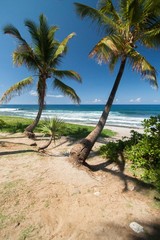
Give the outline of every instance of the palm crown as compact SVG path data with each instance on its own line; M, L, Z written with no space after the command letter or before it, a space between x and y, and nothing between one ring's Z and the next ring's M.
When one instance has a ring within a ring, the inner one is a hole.
M92 50L90 53L90 57L96 56L99 62L109 62L109 66L112 71L116 64L119 59L127 58L131 64L134 70L136 70L139 72L155 86L157 86L156 71L154 67L147 61L145 57L140 54L136 49L139 44L148 47L152 48L156 48L160 43L160 20L159 15L160 3L159 1L145 0L120 0L118 5L114 6L111 0L100 0L98 6L98 10L82 4L76 2L76 9L78 14L83 18L88 17L94 22L98 23L98 26L105 32L105 37L100 40Z
M69 40L76 34L72 33L66 37L61 43L55 40L55 32L59 29L55 26L49 27L45 16L42 13L39 18L39 25L38 25L32 21L28 20L25 21L25 25L28 29L32 40L32 46L28 44L26 40L22 38L22 37L18 30L12 25L8 25L4 27L4 33L9 34L16 38L19 42L17 49L13 53L13 62L18 66L25 65L29 70L33 70L39 78L37 85L37 89L39 100L41 102L41 98L45 97L46 91L46 79L51 78L53 79L53 86L60 89L64 94L69 96L74 101L79 103L80 99L74 90L66 84L62 82L62 77L68 77L81 82L80 75L74 71L70 70L58 70L57 68L63 55L67 53L67 44ZM33 82L32 76L17 83L8 90L4 94L1 99L1 102L6 102L10 100L17 92L20 94L22 89Z
M100 0L99 3L98 10L76 2L76 8L77 12L82 18L87 17L98 24L98 26L104 31L104 36L95 46L90 53L90 57L96 57L100 63L103 62L108 62L111 70L113 70L117 62L120 61L120 66L114 83L103 111L96 126L89 135L78 144L70 151L70 156L79 162L84 164L86 159L104 127L106 122L112 105L119 85L126 65L127 61L132 65L133 69L141 73L142 76L148 80L156 87L158 87L155 68L146 60L146 58L139 53L136 48L140 44L147 47L155 48L160 45L160 19L159 15L160 11L160 1L146 0L121 0L117 1L107 0Z

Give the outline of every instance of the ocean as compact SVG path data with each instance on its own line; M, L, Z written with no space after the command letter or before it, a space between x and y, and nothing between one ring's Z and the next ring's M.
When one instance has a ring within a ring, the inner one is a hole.
M96 125L105 105L47 105L43 111L42 118L48 118L57 117L62 119L66 122L84 124ZM143 120L148 118L151 116L155 116L160 114L160 105L141 105L113 105L110 112L106 125L113 126L117 126L135 128L141 128L143 124L141 124ZM14 116L28 118L35 118L37 113L38 105L0 105L0 115L10 116Z

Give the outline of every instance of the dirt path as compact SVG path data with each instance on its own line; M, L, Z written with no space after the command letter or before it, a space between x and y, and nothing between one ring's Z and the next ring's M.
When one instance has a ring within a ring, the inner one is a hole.
M67 139L63 138L57 142L57 146L52 145L46 154L36 152L36 147L30 146L31 140L26 139L21 135L10 135L1 137L0 142L0 240L22 240L26 239L43 240L112 240L121 240L160 239L160 209L156 208L156 204L153 200L153 196L146 186L136 182L134 178L126 172L119 172L118 168L113 164L109 164L99 157L93 152L88 162L93 171L91 171L84 167L79 168L69 161L68 157L68 153L71 148L73 143ZM135 233L129 226L131 222L136 222L143 226L145 232L139 233ZM40 139L36 141L38 145L43 144Z

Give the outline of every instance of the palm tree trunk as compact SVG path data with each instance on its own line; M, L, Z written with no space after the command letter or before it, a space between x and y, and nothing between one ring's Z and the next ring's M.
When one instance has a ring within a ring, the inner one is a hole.
M40 79L38 83L38 87L37 91L38 89L39 105L39 109L36 117L32 124L31 124L25 129L25 133L29 138L33 138L35 137L35 133L34 135L33 131L36 127L38 124L41 117L42 112L44 107L44 101L46 89L46 78L40 78Z
M51 144L53 137L51 136L48 142L44 145L43 146L38 148L38 151L44 150L45 149Z
M126 62L126 58L125 58L123 59L122 59L121 63L117 76L110 94L107 102L104 109L102 114L96 126L92 132L85 138L80 141L80 143L76 144L71 150L70 154L71 158L81 164L84 164L86 159L88 156L92 148L103 129L105 125L107 119L113 102L119 85L121 79L123 74Z
M39 105L39 109L36 117L32 124L29 125L25 130L25 134L30 138L34 138L35 137L35 133L34 135L33 131L36 127L37 126L41 116L43 110L43 106L44 106L43 102Z

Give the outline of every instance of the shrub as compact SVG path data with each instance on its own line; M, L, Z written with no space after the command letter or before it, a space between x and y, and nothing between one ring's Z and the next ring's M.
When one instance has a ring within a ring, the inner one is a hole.
M143 122L144 129L144 133L142 139L139 140L137 144L130 147L125 150L125 153L128 159L131 160L132 165L132 169L136 172L136 170L140 168L141 170L142 168L143 172L141 175L141 178L150 183L154 184L160 192L160 115L153 117L149 119L145 119Z
M0 121L0 130L2 130L6 125L5 120L4 122L1 118Z
M104 157L110 159L108 160L117 161L120 155L124 157L125 155L125 159L131 163L131 167L135 174L141 172L140 177L145 181L153 184L160 192L160 115L152 117L145 119L142 123L144 127L144 134L141 134L135 131L131 131L131 137L128 139L124 138L121 140L114 142L110 142L100 148L99 153Z
M120 155L124 154L124 149L131 147L133 145L137 144L140 139L142 138L142 134L139 133L133 130L131 132L131 137L129 139L125 137L122 138L122 140L118 140L114 142L109 142L105 145L101 146L99 150L99 154L103 157L107 158L112 161L117 161Z

